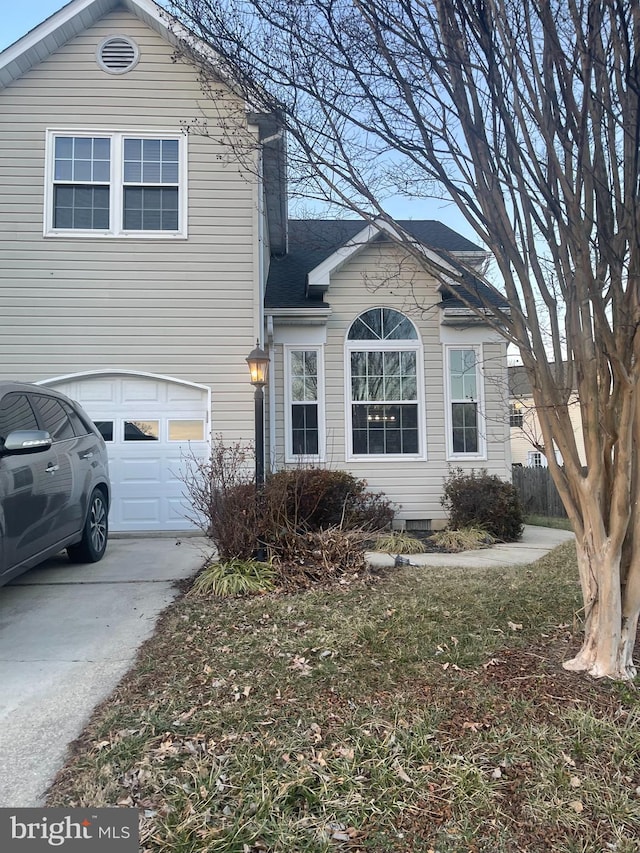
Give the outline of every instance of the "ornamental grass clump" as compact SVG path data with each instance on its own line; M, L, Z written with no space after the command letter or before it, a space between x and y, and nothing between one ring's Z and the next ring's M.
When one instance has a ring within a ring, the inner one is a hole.
M211 594L222 597L238 596L263 593L271 591L274 587L276 572L271 564L254 560L235 559L225 562L213 563L205 567L195 580L189 594L206 596Z
M475 526L458 529L448 529L436 532L432 538L433 543L438 547L449 552L460 552L470 550L474 550L490 546L496 543L496 538L486 531L484 528Z
M377 537L374 544L374 550L381 552L396 554L415 554L425 552L426 548L423 542L406 531L400 531L392 530Z

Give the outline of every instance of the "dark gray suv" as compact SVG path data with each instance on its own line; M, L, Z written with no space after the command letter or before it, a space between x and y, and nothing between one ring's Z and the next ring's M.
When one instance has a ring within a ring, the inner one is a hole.
M107 544L110 491L106 445L100 433L80 406L62 394L40 386L0 381L0 585L65 548L72 562L96 562L102 558Z

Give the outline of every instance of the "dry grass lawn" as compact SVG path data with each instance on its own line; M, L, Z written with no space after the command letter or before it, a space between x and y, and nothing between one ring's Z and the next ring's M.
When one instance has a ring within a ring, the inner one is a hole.
M325 589L228 600L184 597L165 614L156 636L143 647L136 667L93 718L50 793L48 805L139 806L143 850L176 853L320 853L324 851L374 851L378 853L551 853L629 853L640 850L640 694L634 686L587 680L564 672L560 663L578 643L580 600L573 545L567 544L531 566L469 570L404 568Z

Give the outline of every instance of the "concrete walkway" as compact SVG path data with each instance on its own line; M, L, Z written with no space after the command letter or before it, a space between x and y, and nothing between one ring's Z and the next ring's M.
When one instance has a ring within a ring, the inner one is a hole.
M411 555L408 558L413 565L443 567L447 566L466 567L498 566L505 565L522 565L530 563L538 559L560 544L574 538L573 532L564 530L533 526L525 526L524 533L520 541L514 543L500 544L484 549L447 554L439 553L426 553ZM368 552L367 557L372 566L378 568L394 566L395 555L379 552Z

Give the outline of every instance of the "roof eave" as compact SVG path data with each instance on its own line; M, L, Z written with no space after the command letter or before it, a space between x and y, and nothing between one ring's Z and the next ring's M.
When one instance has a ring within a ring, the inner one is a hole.
M274 322L280 325L325 325L332 312L331 307L313 308L293 308L267 307L265 310L265 315L272 318Z
M442 310L441 325L484 325L488 323L490 318L494 318L494 314L490 309L481 307L474 309L466 306L454 307L449 307L441 306ZM510 314L510 309L507 307L499 309L507 316Z

